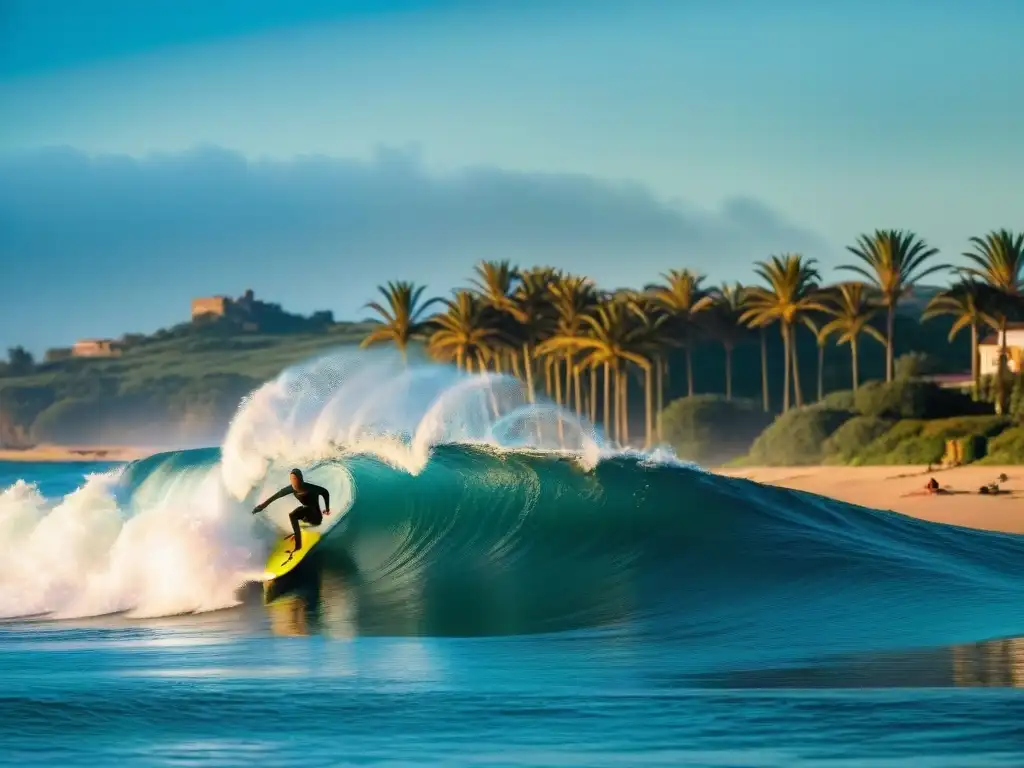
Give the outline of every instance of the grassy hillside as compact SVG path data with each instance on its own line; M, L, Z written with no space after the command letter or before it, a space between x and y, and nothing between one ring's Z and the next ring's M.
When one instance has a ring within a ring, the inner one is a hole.
M366 324L339 324L324 332L288 334L229 333L222 330L202 328L138 340L116 358L74 358L37 365L30 374L0 377L0 434L5 444L25 444L38 441L123 443L142 440L155 444L216 439L242 397L289 366L338 346L358 344L366 334Z

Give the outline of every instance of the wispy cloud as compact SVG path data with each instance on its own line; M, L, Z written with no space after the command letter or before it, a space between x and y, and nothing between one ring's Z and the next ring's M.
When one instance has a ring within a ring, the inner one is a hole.
M587 176L475 168L448 175L430 174L411 151L381 150L370 160L311 157L257 163L223 148L207 147L188 152L137 158L121 155L90 156L69 148L0 157L0 260L32 268L5 274L5 300L0 316L6 325L30 302L60 316L125 297L125 286L142 280L149 297L144 306L120 305L137 316L120 320L121 328L152 325L162 301L178 306L192 293L251 286L304 310L319 306L350 316L379 282L399 276L428 282L438 291L462 283L473 262L482 258L510 258L522 263L547 263L584 272L610 285L639 285L670 266L695 266L717 279L748 276L751 260L781 250L828 251L818 235L786 220L756 199L736 198L711 211L657 198L641 186L611 182ZM286 265L295 265L314 278L297 285ZM49 291L32 291L42 273L48 276Z

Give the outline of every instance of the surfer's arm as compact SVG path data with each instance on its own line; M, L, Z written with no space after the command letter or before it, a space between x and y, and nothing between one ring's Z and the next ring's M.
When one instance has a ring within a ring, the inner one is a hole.
M286 486L271 496L263 502L257 505L253 510L253 514L260 512L270 504L275 501L293 492L291 486Z
M324 508L325 512L330 512L330 498L328 490L326 488L319 486L312 486L312 484L309 484L316 492L318 495L323 497L324 503Z

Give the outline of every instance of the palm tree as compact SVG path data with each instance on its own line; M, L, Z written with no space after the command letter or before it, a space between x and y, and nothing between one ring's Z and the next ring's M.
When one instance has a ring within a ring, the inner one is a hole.
M1024 263L1024 234L1016 234L1004 229L991 232L983 237L971 237L972 250L964 254L972 266L961 270L968 278L972 278L986 285L993 293L992 299L986 303L988 313L995 319L1000 338L1000 351L996 385L997 389L996 402L997 413L1004 413L1006 406L1005 377L1007 361L1007 340L1006 333L1009 317L1020 313L1024 287L1021 274Z
M518 376L518 353L515 341L517 334L515 314L515 304L511 298L519 279L519 269L506 259L502 261L482 261L475 265L474 270L475 275L471 280L472 289L488 304L492 307L500 322L502 333L497 352L493 359L496 372L502 372L502 357L506 358L514 374Z
M562 277L551 284L549 289L554 318L553 338L569 339L584 335L583 317L591 311L595 303L595 291L592 283L588 278L570 275ZM582 387L579 368L574 365L574 351L570 348L562 352L565 369L566 392L563 403L568 407L571 386L575 400L576 415L582 415L583 408ZM561 397L561 376L556 370L555 386L557 402Z
M713 305L713 297L701 287L704 277L687 269L670 271L662 276L665 284L648 286L647 290L654 301L665 313L685 352L687 371L687 392L689 397L694 394L694 385L692 361L692 347L696 337L696 316Z
M649 335L654 324L635 302L619 299L596 307L593 314L583 315L582 319L589 331L588 335L569 338L554 337L537 349L549 351L570 348L584 353L580 364L591 370L604 369L604 427L606 433L620 443L628 441L628 420L626 410L628 399L628 382L624 370L630 363L640 368L646 373L646 420L648 443L653 439L653 411L650 361L647 355ZM614 431L611 409L613 399L612 384L614 380Z
M772 256L770 261L757 262L756 272L768 285L748 287L746 307L740 320L757 328L779 322L784 346L784 384L783 409L788 411L790 402L790 371L793 371L797 406L802 405L802 395L799 378L798 361L794 343L796 326L810 312L825 310L818 298L817 282L819 278L814 259L807 259L797 254L787 254L780 256Z
M834 319L821 327L819 333L827 337L837 334L837 345L849 344L851 352L852 374L852 390L857 391L859 383L858 352L858 343L861 335L866 334L885 345L886 341L885 336L871 324L878 311L871 299L868 287L861 283L847 282L834 287L823 296L824 312Z
M550 289L551 284L559 277L557 271L551 268L541 267L520 271L518 284L511 297L510 311L517 324L517 342L522 351L524 368L527 384L528 397L531 402L535 399L533 348L543 340L549 336L553 324Z
M922 315L922 319L926 321L942 315L952 316L954 320L948 338L951 343L963 328L969 327L971 331L971 361L972 391L976 400L980 395L979 329L984 324L998 329L999 323L993 316L985 311L986 300L989 296L985 286L968 277L949 289L942 291L930 300Z
M447 311L435 318L436 329L429 339L429 350L440 359L455 360L457 368L471 371L475 362L479 371L484 372L488 361L494 353L494 344L500 334L493 308L476 295L468 291L457 291L453 299L445 300Z
M422 295L426 286L416 286L413 282L397 281L377 288L384 297L387 307L378 302L369 302L366 306L380 315L381 319L376 326L363 340L360 346L364 348L372 344L382 342L392 342L399 348L403 362L407 362L407 348L410 340L426 338L432 328L431 318L425 314L429 307L442 300L435 297L422 302Z
M739 321L744 309L745 293L744 287L739 282L731 284L723 284L713 295L713 303L711 314L711 333L723 346L725 354L726 398L731 401L733 377L732 355L736 346L747 337L747 328Z
M892 381L894 373L894 336L895 314L898 303L919 281L932 274L949 269L948 265L937 265L925 268L925 263L938 253L937 249L929 247L925 241L911 232L902 230L877 230L871 235L862 235L858 237L855 245L846 248L863 263L839 267L854 272L862 277L877 290L880 302L887 312L886 327L886 381Z
M817 349L816 384L816 401L821 402L824 397L824 385L823 381L824 363L824 352L831 334L826 328L826 324L819 321L819 319L811 315L802 319L804 324L811 332L815 338Z

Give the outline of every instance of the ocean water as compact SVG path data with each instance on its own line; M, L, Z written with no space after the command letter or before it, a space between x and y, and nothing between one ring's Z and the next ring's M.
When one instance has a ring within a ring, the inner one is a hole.
M943 526L705 473L663 451L641 454L614 450L584 421L551 405L529 403L516 381L466 377L442 367L402 365L387 355L336 354L294 368L244 402L221 446L164 453L130 465L0 463L0 763L24 765L259 766L1022 766L1024 754L1024 539ZM285 499L253 517L253 504L284 484L293 465L332 492L327 537L291 577L265 591L259 580L267 554L294 503Z

